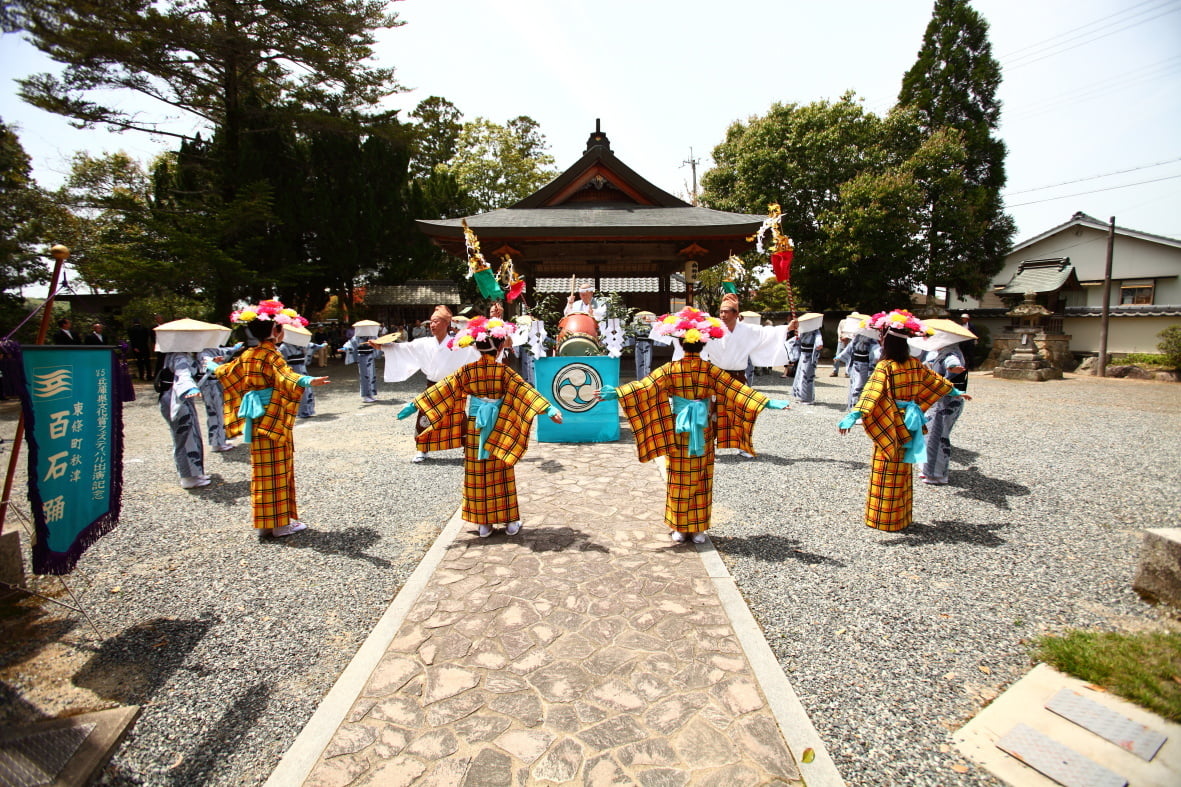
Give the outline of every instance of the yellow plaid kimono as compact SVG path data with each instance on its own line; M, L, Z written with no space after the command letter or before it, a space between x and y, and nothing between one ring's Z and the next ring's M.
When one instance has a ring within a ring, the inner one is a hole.
M549 410L550 403L511 369L485 353L475 362L468 364L429 388L413 402L432 424L415 438L419 450L432 452L462 446L464 450L464 476L462 518L469 523L493 525L512 522L520 519L515 483L514 465L526 452L533 418ZM503 400L499 412L485 446L489 458L482 460L478 458L479 430L475 425L475 418L466 414L468 396Z
M248 348L228 362L218 367L215 373L223 387L226 437L241 435L245 422L237 415L242 398L249 391L272 388L272 398L263 415L253 423L250 447L252 468L251 497L254 528L276 529L298 519L294 480L294 460L292 432L303 389L298 383L302 376L291 369L273 342L264 342L257 346Z
M924 366L914 357L902 362L883 360L878 363L865 386L854 408L862 413L863 425L874 446L865 516L867 526L886 531L900 530L912 523L913 495L912 465L901 461L911 437L904 424L903 415L896 402L914 401L924 412L954 387L952 383Z
M732 378L727 373L695 354L687 353L683 359L664 365L645 378L618 388L619 400L635 436L639 461L646 462L658 456L668 456L665 520L669 527L684 533L694 533L709 529L711 520L715 443L741 448L753 454L752 437L755 420L769 401L767 397ZM705 436L705 449L702 456L691 456L689 452L689 434L676 432L670 395L697 401L711 396L727 417L708 424Z

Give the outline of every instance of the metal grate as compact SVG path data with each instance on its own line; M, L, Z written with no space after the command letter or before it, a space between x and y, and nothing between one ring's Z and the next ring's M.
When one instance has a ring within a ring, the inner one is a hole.
M1065 787L1127 787L1126 779L1042 733L1024 724L1017 724L996 743L997 747Z
M1151 761L1165 741L1166 736L1070 690L1063 688L1046 704L1045 708L1147 761Z
M53 783L85 739L97 725L93 722L79 725L31 733L0 742L0 783L6 787L37 787Z

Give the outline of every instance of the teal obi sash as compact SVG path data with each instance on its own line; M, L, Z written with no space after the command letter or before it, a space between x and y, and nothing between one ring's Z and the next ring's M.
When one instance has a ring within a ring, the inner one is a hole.
M488 459L488 454L485 445L497 420L503 399L490 399L474 396L468 396L467 414L475 418L475 424L480 430L478 446L477 459L482 460Z
M709 398L693 400L675 396L669 396L675 418L675 433L689 433L689 456L703 456L705 444L704 433L709 417Z
M262 417L272 398L273 392L272 388L248 391L242 398L238 411L238 416L244 419L243 442L248 443L252 442L252 426L254 420Z
M923 430L925 423L925 415L919 405L912 401L896 401L903 415L904 425L910 433L912 439L905 445L904 463L917 463L925 461L926 450L925 437Z

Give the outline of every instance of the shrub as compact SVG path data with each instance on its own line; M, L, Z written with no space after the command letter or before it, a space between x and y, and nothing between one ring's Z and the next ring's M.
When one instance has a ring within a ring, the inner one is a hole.
M1165 355L1146 353L1128 353L1118 356L1113 356L1112 362L1120 364L1130 364L1152 366L1165 366L1169 365Z
M1181 325L1171 325L1157 334L1161 341L1157 346L1165 358L1165 363L1175 368L1181 368Z

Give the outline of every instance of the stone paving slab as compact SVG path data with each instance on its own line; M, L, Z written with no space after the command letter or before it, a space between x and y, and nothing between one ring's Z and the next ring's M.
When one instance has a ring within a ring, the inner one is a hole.
M418 784L640 784L645 785L802 784L799 766L772 710L710 575L692 546L671 543L663 519L663 483L657 465L637 463L633 444L534 444L516 472L525 526L519 536L479 539L474 528L455 519L436 543L437 561L417 584L413 578L394 603L404 606L384 640L384 651L369 654L367 678L354 682L344 705L339 695L331 733L311 734L326 721L314 718L267 783L318 786Z

